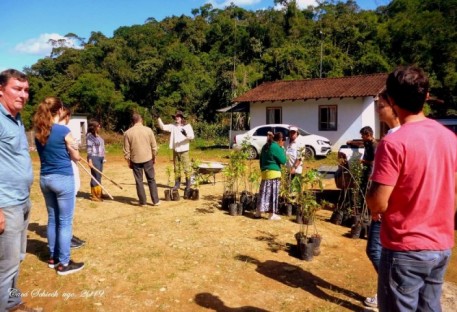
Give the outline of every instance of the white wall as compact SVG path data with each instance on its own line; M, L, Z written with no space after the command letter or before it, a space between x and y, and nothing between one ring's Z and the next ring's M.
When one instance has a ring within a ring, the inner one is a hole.
M370 126L374 129L376 137L379 137L379 121L374 106L373 97L360 98L349 98L337 99L339 98L299 101L269 102L259 102L251 103L250 110L251 118L250 127L252 128L266 123L266 107L282 107L282 123L293 124L311 133L325 137L329 139L332 145L332 150L337 151L339 147L347 142L348 140L360 138L360 129L365 126ZM318 118L319 114L318 109L319 105L338 105L337 127L337 131L319 131Z
M76 141L84 146L85 144L85 137L87 132L88 126L87 117L78 115L74 114L76 115L72 115L68 125L74 138L76 139Z
M375 138L380 138L380 123L378 113L376 112L376 108L374 104L374 98L372 97L367 97L363 100L363 104L362 120L363 124L362 127L366 126L370 126L373 129Z

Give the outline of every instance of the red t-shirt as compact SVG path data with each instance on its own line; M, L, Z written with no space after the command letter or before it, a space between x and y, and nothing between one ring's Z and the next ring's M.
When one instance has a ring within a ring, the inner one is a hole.
M401 126L399 130L383 138L378 146L375 157L375 168L371 179L381 184L394 186L393 190L388 202L388 207L383 216L381 231L381 242L383 247L396 251L439 250L444 250L452 248L454 244L454 216L455 174L457 170L457 138L455 134L432 119L426 119L418 122L410 122Z

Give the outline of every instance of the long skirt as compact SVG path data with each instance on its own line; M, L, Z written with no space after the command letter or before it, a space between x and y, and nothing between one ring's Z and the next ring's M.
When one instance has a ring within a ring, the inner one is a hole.
M278 177L277 179L263 180L261 182L259 193L259 200L257 206L257 211L262 212L270 212L278 214L278 201L280 185L280 180Z

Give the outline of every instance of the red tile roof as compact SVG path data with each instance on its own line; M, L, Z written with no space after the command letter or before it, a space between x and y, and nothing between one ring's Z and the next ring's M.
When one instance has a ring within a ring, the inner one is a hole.
M383 73L381 74L376 74L336 78L323 78L302 80L284 81L266 82L233 99L233 102L277 101L292 100L301 100L325 98L334 98L357 97L375 96L381 91L384 86L388 74Z

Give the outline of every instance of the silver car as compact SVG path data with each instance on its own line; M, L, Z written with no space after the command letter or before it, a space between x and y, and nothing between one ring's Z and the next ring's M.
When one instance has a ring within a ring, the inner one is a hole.
M249 146L249 159L254 159L258 157L264 144L267 142L267 133L270 131L274 133L278 132L282 132L287 144L289 136L289 124L269 124L255 127L247 132L236 136L233 148L238 150L242 148L243 142ZM323 157L327 156L331 150L331 145L329 139L317 135L311 134L300 128L298 128L299 135L296 142L305 147L305 155L306 159L317 157L315 156Z

